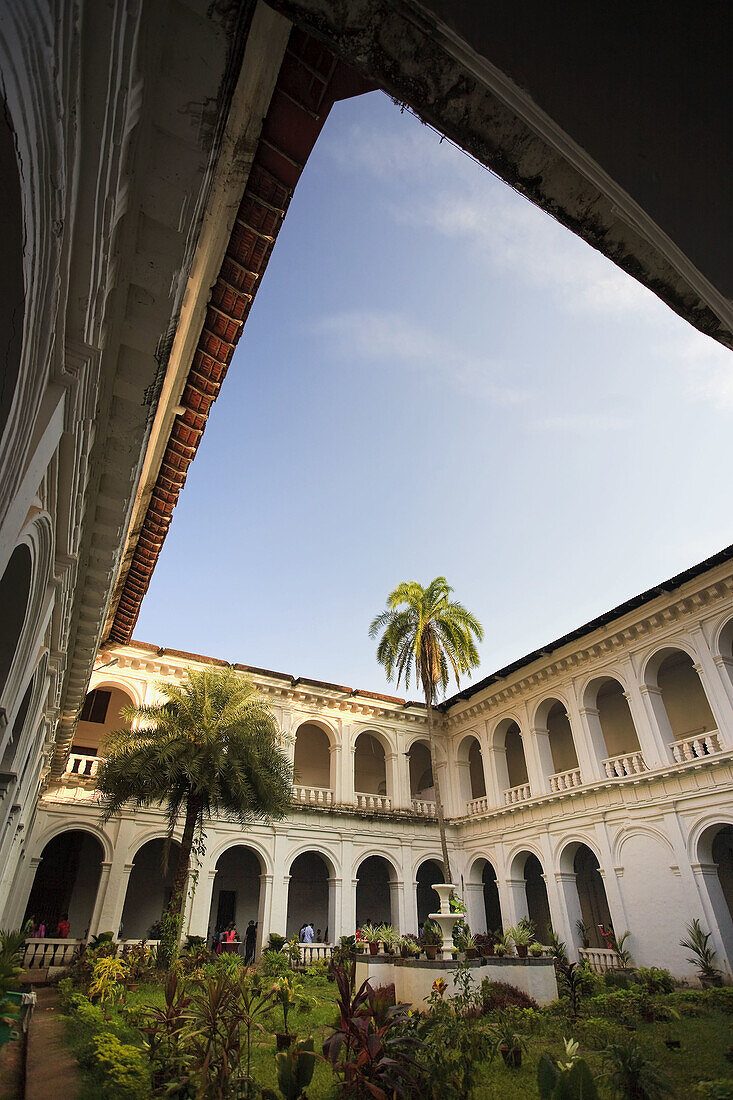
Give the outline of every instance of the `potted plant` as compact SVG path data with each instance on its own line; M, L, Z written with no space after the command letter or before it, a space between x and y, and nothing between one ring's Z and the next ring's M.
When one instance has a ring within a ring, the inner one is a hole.
M391 956L398 954L398 946L400 938L394 928L390 925L385 924L380 927L379 931L385 954Z
M282 1006L284 1025L284 1032L276 1032L276 1051L283 1051L288 1050L296 1036L288 1032L288 1014L295 1001L295 991L292 983L288 977L281 977L273 987L274 1000Z
M528 953L530 957L536 958L540 957L543 953L544 949L543 945L538 942L535 942L530 944L528 948Z
M438 925L430 921L426 921L423 928L423 942L426 955L428 959L434 960L437 955L438 948L442 946L442 934Z
M475 939L476 944L482 957L490 957L494 955L495 951L495 947L499 937L496 932L488 932L484 934L476 934Z
M522 1051L527 1049L526 1043L521 1035L516 1032L513 1025L504 1013L500 1012L497 1016L497 1021L492 1033L492 1058L497 1052L501 1054L505 1064L510 1068L520 1068L522 1063Z
M366 947L366 943L364 939L362 930L357 928L355 935L355 944L354 944L356 953L363 953Z
M382 931L381 927L375 926L369 923L362 930L363 939L368 945L370 954L374 956L378 954Z
M693 953L687 960L696 967L699 980L703 988L722 985L722 974L716 965L717 954L709 945L711 934L702 930L699 919L696 918L686 925L687 939L680 941L680 946Z
M496 957L505 957L508 953L509 949L502 936L502 939L497 942L494 948L494 953Z
M583 921L582 919L577 919L575 925L577 933L581 941L581 945L584 950L590 948L590 931L587 925Z
M479 955L479 950L474 936L469 931L464 938L464 951L467 959L476 959Z
M510 934L518 955L521 958L527 958L529 945L534 941L534 930L526 924L520 921L518 925L510 930Z

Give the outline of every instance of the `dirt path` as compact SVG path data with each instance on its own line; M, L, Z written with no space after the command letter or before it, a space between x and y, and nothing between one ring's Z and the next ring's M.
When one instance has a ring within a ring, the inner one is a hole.
M64 1043L64 1025L61 1015L57 993L54 987L42 987L37 990L37 1004L31 1022L28 1035L25 1100L76 1100L81 1087L78 1065Z

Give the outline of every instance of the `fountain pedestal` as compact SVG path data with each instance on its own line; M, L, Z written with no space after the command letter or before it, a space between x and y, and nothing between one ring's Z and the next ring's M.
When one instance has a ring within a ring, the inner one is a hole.
M441 956L445 961L453 958L454 943L453 938L453 930L456 923L462 919L462 913L450 913L450 895L456 888L454 884L444 884L434 884L433 888L438 894L440 898L440 912L433 914L429 914L429 919L434 922L440 927L443 940L443 944Z

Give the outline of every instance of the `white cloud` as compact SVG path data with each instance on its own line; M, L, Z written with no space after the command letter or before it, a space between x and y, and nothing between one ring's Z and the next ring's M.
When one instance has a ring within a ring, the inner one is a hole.
M630 426L631 418L610 414L581 413L569 413L545 416L533 422L532 427L537 430L567 434L593 435L622 430Z
M524 403L532 399L530 393L520 387L508 386L499 381L503 366L487 358L476 357L399 313L374 310L353 310L322 318L313 325L313 332L328 339L332 352L348 362L355 357L391 367L398 364L408 370L419 371L422 377L441 383L449 381L474 398L484 398L504 406Z
M659 348L660 358L667 361L681 378L683 387L692 398L711 403L720 411L733 412L733 352L693 329L687 329L673 342Z

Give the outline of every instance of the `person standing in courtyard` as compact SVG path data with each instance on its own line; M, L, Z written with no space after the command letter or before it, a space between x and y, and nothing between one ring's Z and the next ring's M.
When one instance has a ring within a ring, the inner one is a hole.
M314 930L312 924L309 920L305 925L302 931L302 942L308 944L312 944L314 937Z
M244 961L246 965L254 962L255 956L256 946L257 924L254 920L250 920L247 927L245 935L245 954Z

